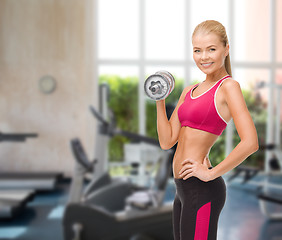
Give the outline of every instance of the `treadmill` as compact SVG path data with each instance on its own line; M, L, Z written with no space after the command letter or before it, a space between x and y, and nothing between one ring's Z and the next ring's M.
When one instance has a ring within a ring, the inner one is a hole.
M0 189L12 189L16 190L25 189L32 189L36 191L50 191L55 189L59 180L62 176L62 173L58 172L40 172L32 173L14 172L8 173L10 172L6 172L4 173L0 173Z
M53 173L48 173L44 172L40 173L34 173L12 172L11 173L5 172L0 173L0 219L11 218L15 217L25 206L28 201L32 200L36 191L47 191L54 190L58 181L62 177L62 173L57 172ZM8 141L11 142L25 142L27 138L33 138L38 137L38 134L32 133L25 134L19 133L5 134L0 132L0 142Z
M27 202L33 199L34 195L34 191L32 190L19 190L15 191L7 190L0 190L0 219L12 218L20 213L25 206Z

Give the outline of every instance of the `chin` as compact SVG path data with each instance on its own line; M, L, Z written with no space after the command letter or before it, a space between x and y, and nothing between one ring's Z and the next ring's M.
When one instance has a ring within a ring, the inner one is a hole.
M207 75L210 74L217 72L220 68L216 68L212 67L213 68L204 69L206 68L200 68L200 69L203 73Z
M207 69L201 69L203 68L199 69L205 74L208 74L206 75L213 73L214 71L215 70Z

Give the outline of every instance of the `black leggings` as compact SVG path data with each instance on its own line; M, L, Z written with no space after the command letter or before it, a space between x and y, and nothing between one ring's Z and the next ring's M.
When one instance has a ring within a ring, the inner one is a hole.
M180 179L174 179L176 186L176 193L173 208L173 222L174 240L216 240L217 236L217 228L219 216L225 202L226 196L226 186L222 176L208 182L205 182L195 177L191 177L186 180Z

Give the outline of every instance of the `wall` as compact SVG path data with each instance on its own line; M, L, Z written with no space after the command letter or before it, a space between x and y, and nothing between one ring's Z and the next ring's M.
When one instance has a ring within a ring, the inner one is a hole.
M23 143L17 143L1 142L0 149L0 172L7 171L62 171L67 175L71 174L74 161L69 145L70 139L76 137L80 137L89 155L93 155L93 149L95 129L95 122L88 109L89 104L96 105L95 73L94 44L94 9L95 1L89 0L0 0L0 7L0 131L4 133L21 133L34 132L39 134L38 138L30 139ZM43 94L39 88L39 79L45 75L52 75L56 80L57 86L54 92L50 94Z

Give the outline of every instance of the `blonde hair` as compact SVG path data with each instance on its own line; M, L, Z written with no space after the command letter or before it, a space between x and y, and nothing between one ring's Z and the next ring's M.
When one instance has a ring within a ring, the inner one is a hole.
M207 20L197 25L193 32L192 37L193 38L196 33L201 32L208 34L210 33L214 33L218 35L221 41L225 47L229 44L225 28L220 22L213 20ZM225 68L227 72L231 77L232 75L230 58L230 55L228 54L225 59Z

